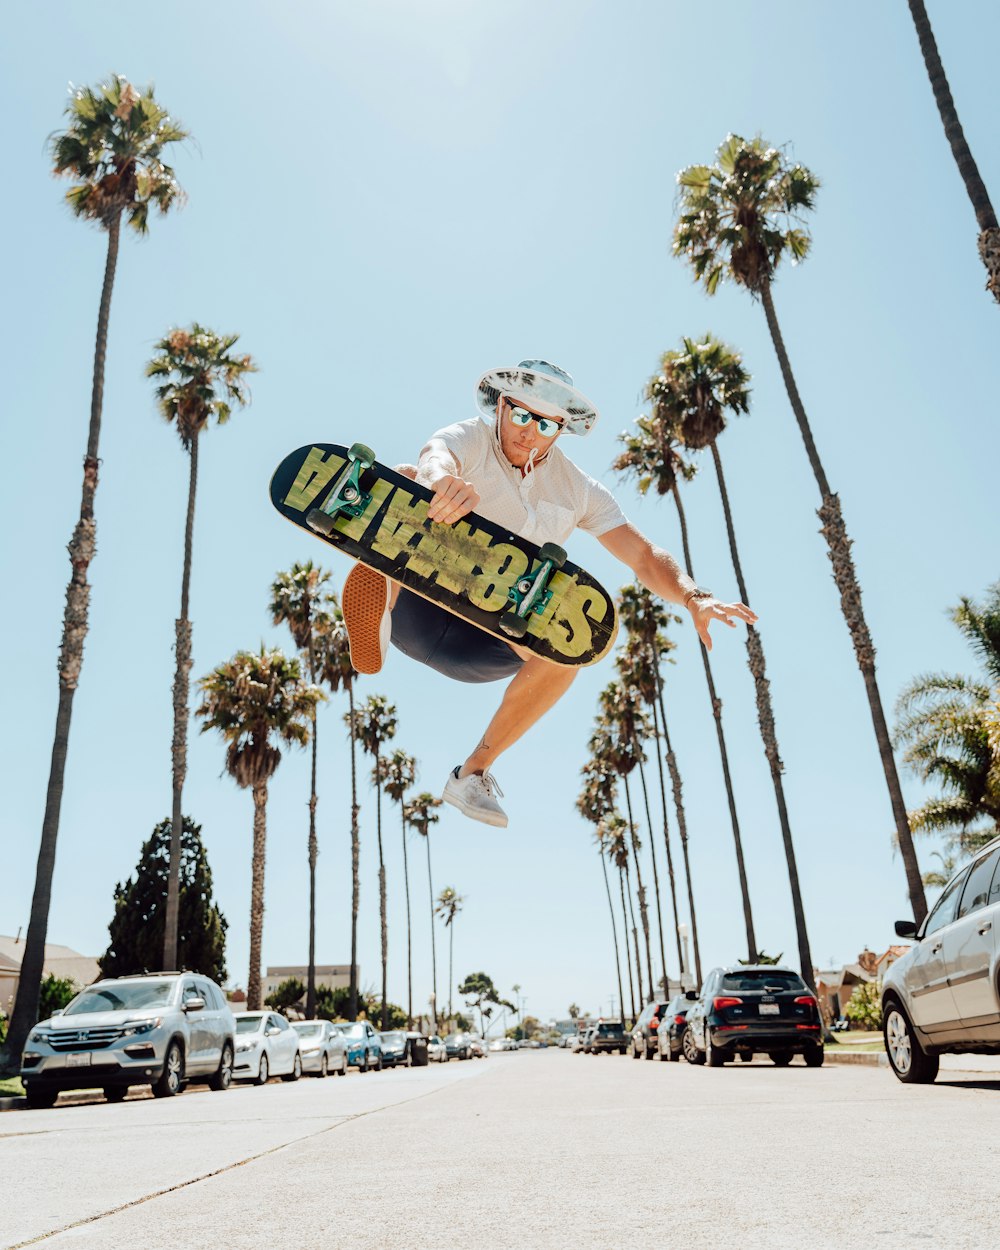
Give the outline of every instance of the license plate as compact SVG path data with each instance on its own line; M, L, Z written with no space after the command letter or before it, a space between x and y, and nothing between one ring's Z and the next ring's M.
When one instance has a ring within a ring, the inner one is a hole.
M92 1056L91 1052L77 1052L75 1053L69 1053L66 1058L66 1067L77 1067L90 1066L92 1062Z
M759 1005L759 1015L776 1015L780 1014L780 1006L777 1004L771 1004L763 1003Z

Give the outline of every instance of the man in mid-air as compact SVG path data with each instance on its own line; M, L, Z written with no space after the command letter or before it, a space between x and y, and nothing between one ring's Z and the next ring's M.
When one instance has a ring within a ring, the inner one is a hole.
M701 641L711 649L710 621L755 623L757 616L747 605L722 603L687 577L671 554L653 544L629 523L610 491L571 462L558 444L565 434L586 435L599 415L565 371L542 360L526 360L514 367L496 368L482 375L475 390L481 416L437 430L422 449L416 466L397 466L397 470L430 488L435 496L427 509L430 520L450 526L473 511L536 543L564 543L577 527L590 533L635 574L640 583L665 600L688 608ZM390 641L405 654L460 682L483 682L511 678L500 705L471 754L448 777L442 797L472 819L504 828L508 818L497 801L498 787L490 771L494 762L558 701L571 684L577 670L553 663L511 642L493 636L359 563L347 575L341 603L355 670L372 675L382 668Z

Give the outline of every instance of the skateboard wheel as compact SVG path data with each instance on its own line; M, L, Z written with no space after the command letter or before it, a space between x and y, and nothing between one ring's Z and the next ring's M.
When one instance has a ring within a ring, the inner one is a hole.
M557 569L562 568L568 558L567 552L559 545L552 543L544 543L540 549L540 560L550 562Z
M374 463L376 458L374 452L366 445L359 443L353 443L348 451L348 456L351 461L359 461L363 468L371 468Z
M528 630L528 620L517 615L516 611L509 611L502 616L498 623L501 631L512 638L520 638L525 636Z
M329 515L318 508L313 508L308 514L306 519L308 526L316 532L329 536L334 532L334 518Z

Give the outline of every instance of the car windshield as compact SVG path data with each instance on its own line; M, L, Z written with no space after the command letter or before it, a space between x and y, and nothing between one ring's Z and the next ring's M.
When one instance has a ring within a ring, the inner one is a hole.
M163 980L97 985L84 990L66 1006L64 1015L72 1015L111 1011L139 1009L164 1005L168 1002L176 982Z
M722 990L740 992L775 992L807 989L799 975L789 971L746 970L724 974L720 986Z
M623 1025L616 1023L612 1023L610 1024L601 1024L599 1027L598 1032L603 1035L623 1033Z
M301 1022L293 1024L293 1028L302 1036L307 1038L319 1036L323 1033L323 1028L322 1024Z
M363 1038L365 1035L365 1030L362 1024L355 1023L340 1027L344 1036L351 1038Z
M262 1015L236 1017L236 1032L240 1034L248 1033L257 1031L263 1018Z
M385 1032L381 1034L382 1040L395 1044L405 1042L405 1035L401 1032Z

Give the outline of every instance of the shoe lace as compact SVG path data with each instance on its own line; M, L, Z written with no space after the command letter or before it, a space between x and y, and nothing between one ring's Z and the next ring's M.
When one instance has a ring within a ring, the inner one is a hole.
M494 776L488 772L482 773L482 780L486 789L488 794L492 796L494 790L498 797L504 797L504 793L497 782Z

